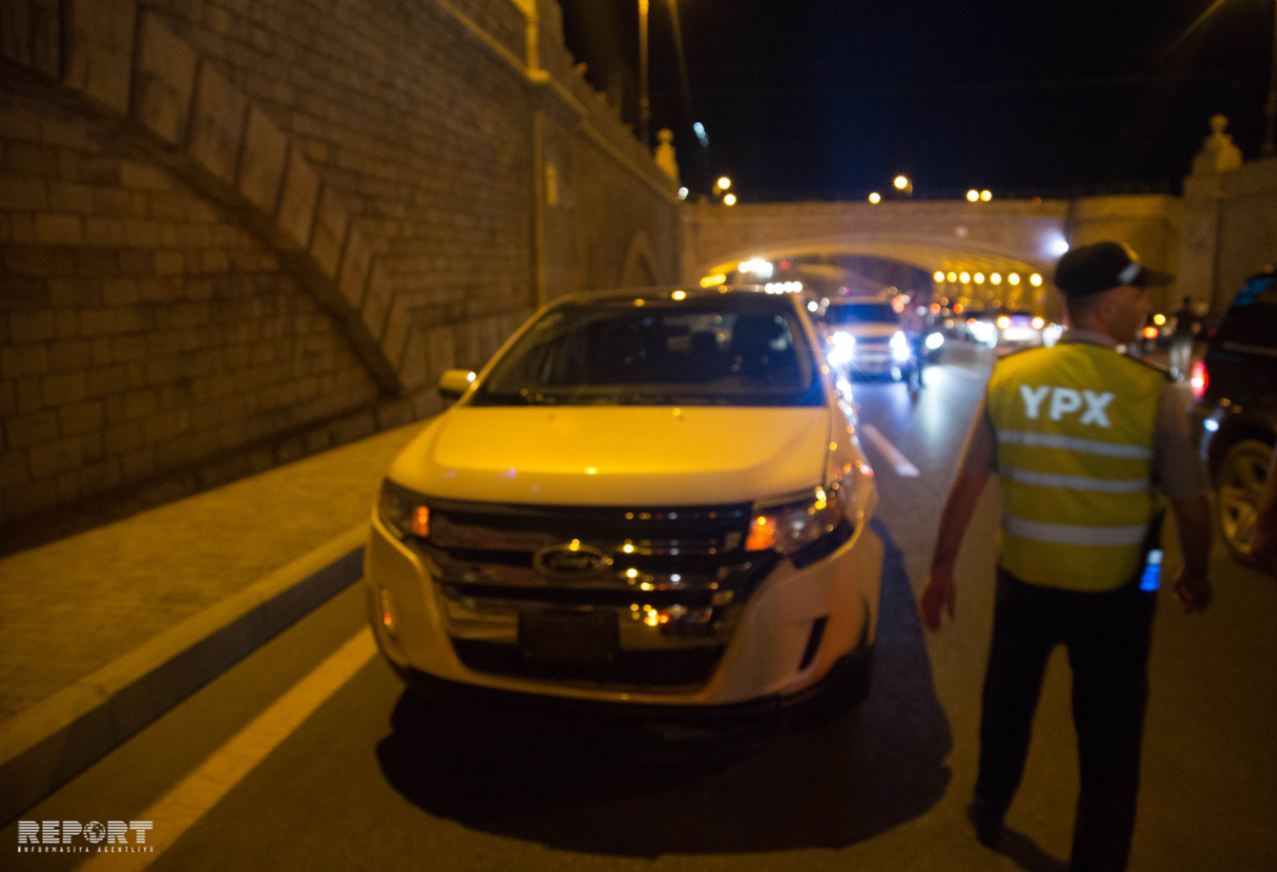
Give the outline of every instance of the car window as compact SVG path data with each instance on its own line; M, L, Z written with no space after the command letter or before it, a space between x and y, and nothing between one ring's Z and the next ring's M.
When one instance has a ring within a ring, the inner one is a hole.
M1277 345L1277 282L1272 275L1260 275L1251 278L1239 293L1221 323L1216 335L1218 340L1252 345L1269 346Z
M824 321L828 324L841 326L862 323L881 323L894 324L899 322L899 316L889 302L880 303L862 303L833 305L829 306L824 315Z
M745 296L682 302L647 300L639 307L630 300L564 304L547 312L523 334L474 393L473 405L583 404L792 406L823 404L824 398L814 355L792 307L772 299Z

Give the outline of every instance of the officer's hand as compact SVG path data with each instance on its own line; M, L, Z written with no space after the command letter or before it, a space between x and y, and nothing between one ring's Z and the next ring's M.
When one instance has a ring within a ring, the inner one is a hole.
M1191 573L1182 569L1174 584L1174 591L1177 598L1184 606L1186 612L1203 611L1211 604L1213 589L1208 579L1203 575Z
M956 586L952 569L933 569L919 599L919 612L924 625L928 630L935 631L941 627L942 610L946 610L951 620L955 618Z

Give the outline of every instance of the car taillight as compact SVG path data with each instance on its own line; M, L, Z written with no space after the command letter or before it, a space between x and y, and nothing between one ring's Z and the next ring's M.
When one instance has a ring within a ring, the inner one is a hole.
M1143 327L1143 338L1148 339L1156 339L1159 334L1158 328L1152 325Z
M1198 361L1193 364L1190 379L1190 385L1191 391L1195 399L1201 399L1206 391L1209 384L1209 375L1204 361Z

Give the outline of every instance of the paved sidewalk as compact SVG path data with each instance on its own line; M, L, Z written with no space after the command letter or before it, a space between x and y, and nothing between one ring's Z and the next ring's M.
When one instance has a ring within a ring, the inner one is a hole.
M0 558L0 795L10 795L0 810L0 821L22 811L17 794L49 789L86 761L89 746L109 750L170 704L216 674L219 661L239 656L318 602L308 602L358 577L358 549L379 482L393 457L425 424L417 422L49 544ZM184 653L228 627L235 638L217 640L215 664L204 651L194 669L180 662ZM327 570L331 577L320 591L299 597L297 590ZM157 691L153 675L171 662L176 664ZM99 717L95 710L112 706L118 710Z

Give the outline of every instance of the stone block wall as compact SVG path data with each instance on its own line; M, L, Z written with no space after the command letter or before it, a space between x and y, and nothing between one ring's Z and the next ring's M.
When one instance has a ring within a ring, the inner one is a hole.
M1185 233L1181 258L1185 268L1181 283L1185 294L1208 300L1212 313L1221 313L1228 307L1245 279L1263 267L1277 263L1277 158L1255 160L1227 172L1207 172L1189 177L1186 182L1184 199Z
M577 74L562 39L558 6L549 0L6 0L0 24L0 515L7 532L42 527L80 507L102 515L153 503L435 411L434 379L448 366L480 366L539 302L562 293L618 283L636 271L667 282L678 277L677 206L672 187L645 150Z

